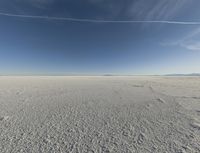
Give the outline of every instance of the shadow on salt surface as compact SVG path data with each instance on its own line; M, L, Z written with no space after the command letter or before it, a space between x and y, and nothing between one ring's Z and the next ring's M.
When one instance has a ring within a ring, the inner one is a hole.
M11 117L7 116L2 116L4 117L0 117L0 121L6 121Z

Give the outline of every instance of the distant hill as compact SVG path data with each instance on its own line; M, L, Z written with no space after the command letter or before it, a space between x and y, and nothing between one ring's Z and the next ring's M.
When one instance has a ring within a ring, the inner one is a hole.
M114 76L116 75L110 74L105 74L102 76Z
M193 73L189 74L168 74L164 76L200 76L200 73Z

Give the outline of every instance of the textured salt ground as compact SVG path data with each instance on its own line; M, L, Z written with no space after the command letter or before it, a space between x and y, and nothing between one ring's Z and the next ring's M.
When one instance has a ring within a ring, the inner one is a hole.
M72 152L70 153L82 152L129 153L139 152L144 153L152 152L181 153L200 152L200 78L196 77L94 77L0 77L0 153L33 152L37 153L40 152Z

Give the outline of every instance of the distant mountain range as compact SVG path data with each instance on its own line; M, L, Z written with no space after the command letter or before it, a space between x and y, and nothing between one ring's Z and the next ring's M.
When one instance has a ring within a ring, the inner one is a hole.
M168 74L164 76L200 76L200 73L193 73L189 74Z

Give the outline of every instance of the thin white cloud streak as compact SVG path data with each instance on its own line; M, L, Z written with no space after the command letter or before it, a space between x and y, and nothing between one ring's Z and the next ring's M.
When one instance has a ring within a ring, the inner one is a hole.
M41 19L52 20L69 21L76 22L80 22L97 23L155 23L166 24L170 24L187 25L200 25L200 22L196 22L180 21L175 21L159 20L104 20L88 19L71 18L59 17L43 16L26 15L15 14L5 13L0 12L0 15L3 16L13 17L24 18Z
M185 48L189 50L198 51L200 51L200 42L194 41L190 41L188 42L184 42L180 43L180 46Z
M195 51L200 51L200 43L199 39L200 33L200 28L198 28L194 30L189 33L182 38L174 41L164 42L161 43L162 46L178 46L184 48L188 50Z

